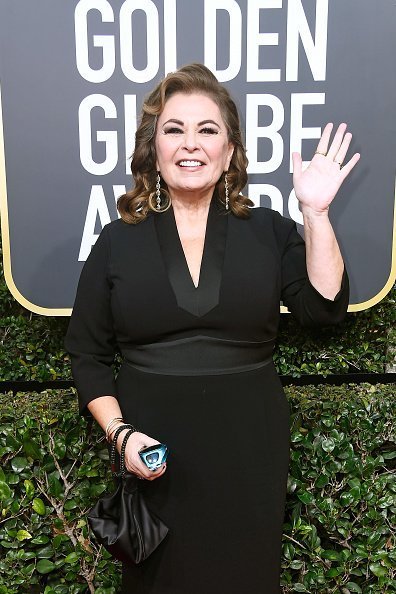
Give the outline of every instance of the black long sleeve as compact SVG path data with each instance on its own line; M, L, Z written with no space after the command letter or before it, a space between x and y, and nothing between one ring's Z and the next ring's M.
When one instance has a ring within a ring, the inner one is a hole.
M87 404L96 397L108 395L116 397L116 389L114 375L112 367L116 351L116 339L113 327L110 303L110 280L108 275L109 255L110 250L107 227L105 227L94 245L82 271L78 285L74 307L65 339L65 346L71 357L72 371L79 398L80 412L87 414Z

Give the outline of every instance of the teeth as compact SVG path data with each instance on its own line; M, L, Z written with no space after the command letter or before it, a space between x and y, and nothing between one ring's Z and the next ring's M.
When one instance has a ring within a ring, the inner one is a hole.
M202 162L198 161L186 160L179 162L179 165L183 167L193 167L202 165Z

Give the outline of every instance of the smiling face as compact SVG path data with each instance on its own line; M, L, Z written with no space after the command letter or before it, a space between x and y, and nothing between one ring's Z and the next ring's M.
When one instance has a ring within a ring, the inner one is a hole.
M171 198L183 199L210 198L216 184L224 171L228 170L233 151L233 145L229 142L226 128L217 104L208 96L200 94L187 94L177 93L170 97L158 119L155 143L157 158L157 169L167 184Z

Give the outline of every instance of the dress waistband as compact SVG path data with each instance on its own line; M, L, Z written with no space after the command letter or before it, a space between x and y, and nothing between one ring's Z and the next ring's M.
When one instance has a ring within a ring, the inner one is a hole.
M126 363L140 370L152 373L167 375L215 375L228 374L252 370L262 367L272 361L272 353L274 344L273 340L257 342L220 339L206 336L199 335L197 336L162 342L135 346L129 349L123 349L122 354Z

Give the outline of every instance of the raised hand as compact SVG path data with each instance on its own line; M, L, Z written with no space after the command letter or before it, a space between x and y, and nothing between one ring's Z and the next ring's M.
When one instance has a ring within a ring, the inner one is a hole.
M307 210L313 213L321 214L327 212L331 203L343 182L360 159L360 153L354 154L350 160L343 165L353 134L346 132L347 127L345 123L340 124L330 145L330 139L333 127L333 123L328 123L324 129L315 153L308 167L303 172L302 167L302 159L299 153L294 152L292 156L293 160L293 182L296 195L302 211Z

